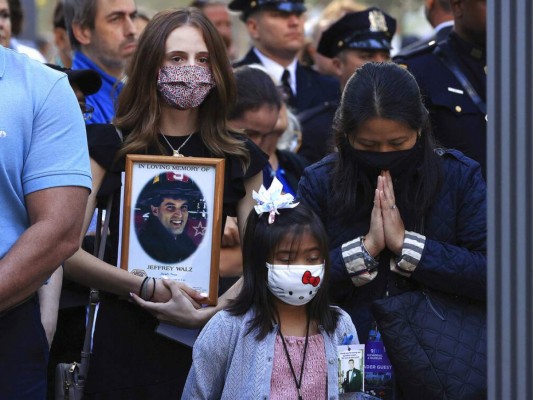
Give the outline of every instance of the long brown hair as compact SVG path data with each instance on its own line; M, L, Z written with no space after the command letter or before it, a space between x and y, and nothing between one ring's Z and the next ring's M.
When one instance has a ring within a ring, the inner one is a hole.
M159 70L164 63L166 39L176 29L187 25L199 29L204 39L209 53L210 65L216 86L199 107L199 125L201 138L211 154L218 157L237 156L245 170L248 166L250 161L248 152L243 141L230 134L226 124L227 111L235 101L235 81L224 43L215 27L197 10L193 8L162 10L149 22L140 38L137 49L133 56L127 72L128 80L119 96L114 124L128 134L123 146L119 152L118 158L130 153L146 153L150 147L156 146L163 155L169 152L158 141L160 114L160 104L162 100L158 94L156 84Z

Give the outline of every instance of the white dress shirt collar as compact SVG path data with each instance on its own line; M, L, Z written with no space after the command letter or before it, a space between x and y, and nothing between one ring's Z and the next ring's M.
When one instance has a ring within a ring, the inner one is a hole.
M274 79L278 87L281 83L281 78L284 71L286 68L290 74L290 85L293 92L296 96L297 91L296 80L296 74L297 60L296 58L285 68L276 62L272 60L263 54L256 48L254 46L253 50L256 55L259 59L265 68Z

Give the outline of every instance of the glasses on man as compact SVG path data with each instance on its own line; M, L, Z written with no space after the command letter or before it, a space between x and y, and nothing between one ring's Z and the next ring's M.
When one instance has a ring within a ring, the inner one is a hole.
M85 103L81 103L80 101L80 107L85 121L87 121L91 119L94 111L94 107Z

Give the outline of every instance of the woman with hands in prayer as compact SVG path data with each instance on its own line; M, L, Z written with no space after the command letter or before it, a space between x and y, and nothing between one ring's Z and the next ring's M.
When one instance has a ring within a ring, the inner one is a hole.
M307 168L299 184L298 197L319 215L328 232L332 270L330 292L332 300L351 315L361 341L365 343L374 320L369 307L374 300L416 289L425 288L474 299L484 299L486 287L486 188L479 164L457 151L437 148L431 134L428 113L424 106L419 88L413 76L400 66L389 63L368 63L356 71L347 83L334 122L334 133L338 152Z

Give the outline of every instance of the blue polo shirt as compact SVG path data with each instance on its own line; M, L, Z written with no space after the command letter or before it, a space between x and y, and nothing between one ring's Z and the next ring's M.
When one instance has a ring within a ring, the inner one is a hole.
M100 76L102 80L102 85L99 91L92 95L86 97L86 104L91 105L94 109L92 116L92 118L86 121L87 124L106 123L111 123L112 120L115 114L114 106L119 93L122 89L123 83L105 72L83 53L79 51L76 51L74 57L72 67L73 70L88 69L95 70Z
M29 226L29 221L26 208L25 196L38 190L63 186L79 186L91 189L91 178L85 126L77 100L65 74L54 70L0 45L0 225L2 232L0 240L0 259L6 254L16 241Z

